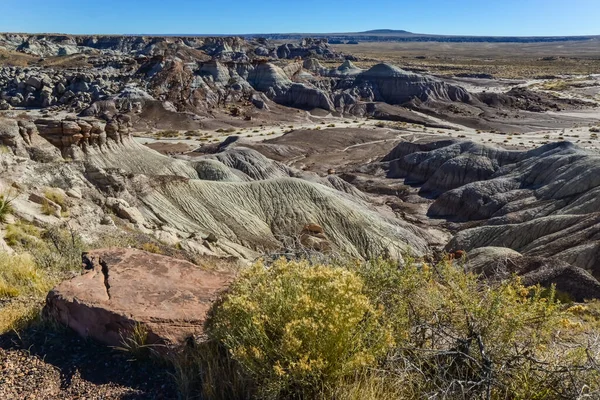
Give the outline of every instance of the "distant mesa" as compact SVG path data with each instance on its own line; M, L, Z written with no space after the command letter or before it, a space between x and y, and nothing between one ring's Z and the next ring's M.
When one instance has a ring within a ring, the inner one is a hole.
M404 34L411 35L414 33L407 31L403 30L385 29L378 29L374 30L370 30L358 33L367 34Z

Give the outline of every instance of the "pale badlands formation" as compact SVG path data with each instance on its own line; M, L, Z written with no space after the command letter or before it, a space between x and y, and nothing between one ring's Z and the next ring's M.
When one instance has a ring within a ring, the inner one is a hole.
M599 155L567 141L538 140L531 149L493 145L480 141L493 136L475 130L527 135L543 129L568 130L575 123L597 123L592 114L574 115L596 109L596 103L573 97L559 97L518 85L494 92L468 90L457 81L407 71L385 63L359 69L352 56L335 53L325 41L307 39L297 44L274 44L268 41L231 38L91 37L0 35L0 48L14 58L23 57L31 64L0 67L0 141L6 149L1 155L1 188L16 191L15 216L40 226L67 225L87 240L133 232L152 237L197 259L247 263L265 255L294 255L299 249L361 259L384 256L400 259L408 254L421 260L438 261L445 253L466 255L467 266L495 280L517 272L529 284L554 285L578 300L600 297L600 177ZM85 255L87 273L57 286L48 297L48 310L79 332L114 345L119 331L133 320L147 324L155 341L178 341L201 328L209 304L231 280L232 272L205 272L185 262L130 249L108 249ZM291 129L284 135L260 142L235 135L172 157L146 147L133 137L170 128L175 131L213 130L217 127L257 128L277 124L310 124L314 129ZM67 217L60 206L42 197L49 187L64 193L72 204ZM41 212L42 202L52 208L50 215ZM397 122L393 129L381 121Z

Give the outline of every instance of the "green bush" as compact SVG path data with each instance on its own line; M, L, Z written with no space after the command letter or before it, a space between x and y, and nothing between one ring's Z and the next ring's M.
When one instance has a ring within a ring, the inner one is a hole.
M307 398L313 397L317 392L331 388L341 379L376 363L392 345L391 331L381 323L381 311L375 308L363 292L363 283L354 273L348 270L320 265L312 266L307 261L291 262L280 260L268 267L259 262L244 272L215 311L212 323L211 334L223 344L232 356L255 382L260 398L275 398L292 395Z

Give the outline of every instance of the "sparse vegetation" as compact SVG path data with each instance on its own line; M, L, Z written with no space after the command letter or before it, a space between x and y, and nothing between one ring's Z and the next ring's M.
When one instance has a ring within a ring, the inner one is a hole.
M14 248L28 248L41 238L41 234L39 229L32 225L22 221L18 221L14 224L7 225L4 239L8 245Z
M162 254L162 252L160 248L157 244L150 242L146 242L148 243L144 243L141 247L141 249L150 253L157 254Z
M37 317L44 296L56 281L56 277L36 264L34 258L27 254L20 254L10 255L6 253L0 253L0 333L21 328Z
M0 299L12 298L26 294L30 295L41 294L45 294L49 287L48 282L49 280L43 271L37 268L32 257L26 254L16 255L10 255L4 254L0 256Z
M149 359L152 355L153 346L148 343L148 329L143 324L135 323L131 328L131 329L121 334L121 339L122 345L115 349L129 353L135 360L144 360Z
M540 87L545 90L556 91L562 91L567 90L570 86L569 82L568 82L564 80L554 80L543 83Z
M216 133L235 133L236 131L236 129L234 128L229 128L223 129L225 128L220 128L216 130Z
M180 136L180 132L179 131L171 130L163 130L165 131L160 131L155 134L156 137L159 138L175 138Z
M44 197L48 200L56 204L61 207L61 211L64 215L67 213L70 205L68 200L64 193L60 190L55 188L47 188L44 192ZM42 204L42 211L47 215L51 215L54 210L47 201Z
M41 210L44 215L49 215L47 216L54 215L55 213L55 209L52 205L52 203L46 199L44 199L41 204Z

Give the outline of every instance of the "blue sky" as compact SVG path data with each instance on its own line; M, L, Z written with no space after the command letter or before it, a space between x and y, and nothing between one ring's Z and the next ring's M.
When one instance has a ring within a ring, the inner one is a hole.
M0 32L42 32L114 34L127 33L180 34L225 34L311 32L349 32L373 29L402 29L419 33L468 35L600 35L600 0L343 0L210 0L142 0L0 0Z

